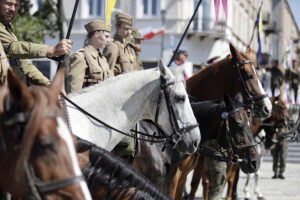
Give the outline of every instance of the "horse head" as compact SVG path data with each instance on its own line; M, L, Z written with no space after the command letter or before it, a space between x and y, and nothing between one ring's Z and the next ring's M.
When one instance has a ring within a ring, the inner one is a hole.
M233 160L240 161L241 170L246 173L252 173L258 170L260 163L260 156L258 151L256 147L256 142L255 142L251 128L250 118L248 116L248 111L244 108L241 98L237 97L232 101L231 101L225 97L225 103L227 112L224 116L228 118L228 128L225 140L228 144L225 144L233 153Z
M229 92L229 95L234 95L241 92L243 96L244 100L243 100L245 104L251 108L258 118L268 118L271 114L272 109L272 105L263 88L259 79L258 74L255 69L253 65L254 61L251 61L251 50L248 48L245 54L236 50L234 46L230 44L230 49L232 57L231 58L231 64L233 67L233 82L231 86L239 86Z
M1 171L4 173L0 181L2 189L11 193L13 197L20 197L31 196L35 199L46 199L50 198L61 199L91 199L87 186L80 171L73 142L72 137L66 124L62 118L58 96L62 87L64 71L59 71L56 76L51 87L35 87L30 90L10 71L8 71L8 88L1 88L1 98L0 113L1 121L0 136L2 137L0 165Z
M288 121L290 117L289 114L288 110L285 104L279 95L278 97L271 98L272 104L272 113L270 117L262 122L265 124L270 124L270 126L266 126L264 129L266 133L265 146L266 149L270 149L277 141L278 136L279 137L283 137L283 133L285 129L288 125Z
M155 120L162 126L167 133L171 133L172 143L176 148L178 152L190 154L196 151L200 142L200 133L197 122L194 116L185 87L184 81L181 75L175 71L172 71L168 68L161 62L160 62L158 67L160 72L161 88L160 96L158 99L158 104L156 110L155 116ZM161 114L157 113L161 111Z

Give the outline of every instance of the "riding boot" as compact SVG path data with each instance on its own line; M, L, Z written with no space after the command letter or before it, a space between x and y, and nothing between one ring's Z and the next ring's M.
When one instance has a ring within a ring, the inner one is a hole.
M283 173L280 173L278 177L278 178L283 179L285 179L285 176L284 178Z
M272 178L273 179L279 178L278 172L277 174L276 172Z

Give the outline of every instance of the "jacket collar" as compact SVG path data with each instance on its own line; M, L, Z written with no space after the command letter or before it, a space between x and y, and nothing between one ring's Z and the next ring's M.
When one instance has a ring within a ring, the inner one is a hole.
M102 56L100 51L99 51L91 45L87 45L85 48L93 58L97 58L99 54L101 56Z

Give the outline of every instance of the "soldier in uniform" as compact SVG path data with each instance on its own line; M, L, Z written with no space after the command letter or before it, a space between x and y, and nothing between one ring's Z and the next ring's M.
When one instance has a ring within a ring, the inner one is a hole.
M9 63L8 62L7 58L2 45L1 40L0 42L0 60L1 58L0 63L0 85L3 86L1 85L6 85L7 83L7 71L10 67Z
M271 74L271 89L272 95L274 98L275 94L275 90L276 88L280 89L281 85L282 86L284 78L284 75L280 69L279 70L278 60L274 60L272 63L271 69L266 69L269 70L270 70Z
M222 196L223 192L226 182L226 174L227 164L226 162L217 160L209 157L210 156L205 156L204 159L204 168L209 180L208 200L218 200L222 199ZM213 149L218 145L216 140L211 140L204 142L204 146L205 145L212 148L210 149ZM216 156L222 156L221 153L216 150L215 151L211 153Z
M120 74L125 73L136 70L135 61L136 63L136 55L134 49L129 45L128 40L130 36L133 24L133 19L130 15L123 13L118 13L116 16L116 26L115 24L116 32L113 42L107 45L108 46L104 49L103 53L115 75L119 75Z
M139 29L134 28L132 31L132 38L129 39L131 40L128 40L129 45L135 50L136 60L136 67L134 67L138 70L140 70L144 69L143 65L140 59L138 54L139 54L140 51L141 53L141 42L145 39L142 35L138 30Z
M63 55L67 54L71 51L72 43L70 40L62 40L55 46L42 45L24 41L18 41L17 37L14 35L11 23L18 11L20 4L20 0L0 0L0 40L2 43L4 50L6 54L9 59L9 62L13 70L21 79L25 81L26 76L27 81L33 84L40 85L49 85L50 81L33 65L24 59L33 58L38 58L51 57Z
M276 143L274 148L271 149L271 154L273 158L273 168L274 176L271 178L275 179L277 178L284 179L285 179L284 174L283 176L286 166L286 160L288 148L288 144L287 139L283 133L281 131L279 134L278 132L277 138L278 142Z
M110 77L114 76L113 72L110 68L105 57L103 55L98 49L103 49L108 43L110 41L111 27L110 25L105 25L105 22L99 20L95 20L85 25L85 28L88 34L87 39L86 46L78 51L71 55L70 60L70 70L68 75L69 79L70 92L74 92L80 90L81 88L89 86L104 80Z
M130 15L123 13L118 13L116 16L116 26L115 24L116 32L113 42L107 45L103 52L103 53L107 60L111 69L113 70L115 75L117 75L128 72L137 70L136 67L137 66L136 61L136 55L135 51L129 43L128 41L131 34L133 23L133 19ZM132 163L134 157L135 149L135 140L130 137L125 137L113 150L113 152L120 156L128 162Z

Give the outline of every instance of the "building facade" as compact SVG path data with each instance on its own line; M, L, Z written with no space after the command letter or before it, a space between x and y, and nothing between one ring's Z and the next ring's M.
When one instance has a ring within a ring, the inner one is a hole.
M248 44L256 52L258 48L257 37L257 31L255 31L251 45L250 43L261 0L228 0L228 15L227 20L221 3L220 7L219 21L216 25L215 9L213 0L203 0L195 17L180 48L189 51L189 60L195 65L205 64L207 60L215 56L225 57L230 53L229 48L229 43L231 43L241 51L245 51ZM133 16L135 20L135 27L139 29L142 34L146 34L151 32L155 33L163 30L165 34L156 35L150 39L143 42L140 57L144 64L149 67L156 66L157 60L162 59L167 65L188 23L199 0L117 0L116 5L111 20L111 25L115 23L114 15L119 12L125 12ZM295 44L299 37L299 31L289 6L286 0L264 0L262 7L263 30L260 36L264 63L268 63L270 59L276 59L282 61L286 56L286 49L292 46L294 52ZM74 41L73 52L83 47L84 42L86 35L84 25L90 21L96 19L100 19L104 20L105 14L105 0L80 0L70 40ZM63 8L66 21L68 25L74 6L75 0L63 1ZM56 38L46 38L44 43L51 44L55 44L59 40ZM32 0L33 8L38 8L39 3L44 0Z

